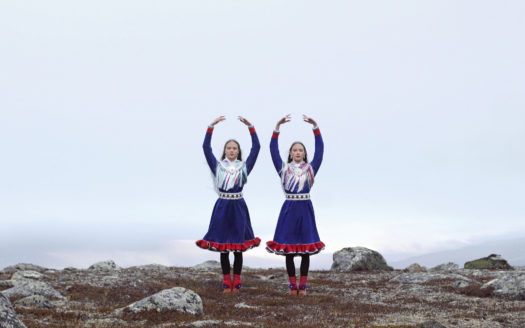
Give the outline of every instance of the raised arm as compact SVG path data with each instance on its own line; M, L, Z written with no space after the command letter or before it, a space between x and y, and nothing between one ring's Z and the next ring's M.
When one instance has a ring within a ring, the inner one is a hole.
M270 151L273 163L276 170L278 174L280 174L283 167L283 163L279 152L278 142L278 138L280 133L280 125L289 122L291 119L290 114L288 114L277 122L275 130L272 135L272 136L270 144Z
M324 145L322 137L318 126L316 122L311 118L303 114L303 119L304 121L313 125L313 131L315 138L315 151L314 156L310 164L314 171L314 175L316 175L319 169L322 162L324 151Z
M223 115L213 121L208 128L206 132L203 144L203 149L205 157L210 168L214 175L216 174L217 162L216 158L214 157L213 152L211 146L211 139L214 128L215 125L220 122L226 119Z
M272 136L270 144L270 151L273 163L276 170L280 175L280 171L281 173L283 163L279 152L278 143L278 137L280 132L278 131L274 131L272 135Z
M246 160L247 175L248 173L249 175L254 166L260 150L260 143L256 133L255 129L251 123L246 119L243 117L239 116L238 119L243 123L248 126L252 141L252 146L249 154Z

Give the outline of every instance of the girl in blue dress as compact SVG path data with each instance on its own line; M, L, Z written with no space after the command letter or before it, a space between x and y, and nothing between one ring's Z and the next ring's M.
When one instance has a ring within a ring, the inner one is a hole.
M317 122L303 114L304 121L313 125L313 131L315 138L315 153L312 161L308 162L307 152L302 142L295 142L291 145L286 163L283 162L279 153L278 142L280 125L289 122L291 118L289 114L278 121L270 143L270 150L274 166L281 179L281 184L286 198L280 212L273 240L267 242L266 250L273 253L286 256L286 265L289 278L290 295L306 295L306 286L309 267L310 255L319 253L326 245L320 240L316 226L314 211L309 193L322 161L324 148L323 142ZM298 287L296 282L294 256L301 256L300 282Z
M242 252L260 245L260 238L255 238L251 225L248 209L242 194L243 187L247 182L247 178L254 166L260 149L260 144L254 128L249 121L242 117L237 117L241 122L248 126L252 141L252 147L246 162L242 161L242 154L238 142L234 140L228 140L225 144L221 160L217 161L213 154L211 146L211 139L214 127L218 123L226 119L223 115L213 121L208 128L204 139L203 148L207 162L213 174L215 186L219 197L215 204L212 214L208 231L204 237L196 242L198 247L222 253L220 257L223 274L223 293L238 292L242 285L241 281L242 261ZM229 252L234 252L234 273L233 282L230 273Z

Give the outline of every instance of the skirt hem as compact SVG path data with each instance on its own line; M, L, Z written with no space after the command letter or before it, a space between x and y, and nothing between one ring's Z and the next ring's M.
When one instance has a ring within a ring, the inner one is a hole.
M318 253L325 248L325 244L321 241L309 244L283 244L277 243L273 241L268 241L267 243L266 250L271 253L279 255L304 254L308 254L313 255Z
M253 248L259 246L261 239L257 237L252 240L246 241L243 243L238 244L234 243L218 243L204 240L200 240L196 241L196 245L201 248L217 252L243 252Z

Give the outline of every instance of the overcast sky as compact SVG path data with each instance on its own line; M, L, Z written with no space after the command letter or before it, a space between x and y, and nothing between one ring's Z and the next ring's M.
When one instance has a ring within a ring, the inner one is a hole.
M218 254L199 249L192 243L205 235L216 196L201 147L206 127L218 115L228 116L214 131L212 145L218 157L226 139L237 138L246 154L251 146L247 128L235 118L242 114L255 125L263 148L244 190L255 234L265 242L271 240L284 195L270 159L269 142L276 121L291 112L292 122L282 127L280 146L283 157L293 140L302 140L311 154L315 150L311 126L301 121L303 112L318 121L325 143L325 156L311 194L321 239L327 246L325 253L312 258L312 268L327 268L331 265L330 254L345 246L362 246L378 250L389 260L460 247L486 240L525 236L525 127L525 47L523 41L525 6L523 1L272 1L3 1L0 9L0 267L25 261L53 267L82 266L110 258L123 266L141 264L192 265L210 259L218 259ZM259 248L245 253L245 264L252 266L284 265L284 259Z

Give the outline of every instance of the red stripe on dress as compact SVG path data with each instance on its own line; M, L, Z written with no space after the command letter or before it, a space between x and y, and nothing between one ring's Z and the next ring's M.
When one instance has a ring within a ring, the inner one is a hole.
M316 136L320 135L320 129L318 128L316 129L314 129L314 136Z
M255 132L255 128L253 127L249 127L249 130L250 134L254 134Z
M279 133L274 131L272 135L272 138L278 139Z
M268 241L266 247L267 251L281 255L292 254L316 254L325 248L325 244L320 241L315 243L309 244L292 244L294 245L286 244L280 244L273 241Z
M209 134L212 134L213 132L213 128L208 127L206 132Z
M211 241L201 240L196 241L196 245L201 248L206 249L213 251L223 252L232 251L243 252L254 247L258 247L261 241L260 238L257 237L252 240L245 241L245 242L240 244L226 243L216 243Z

